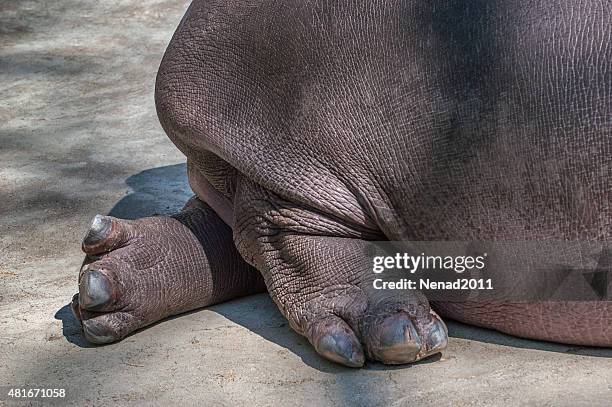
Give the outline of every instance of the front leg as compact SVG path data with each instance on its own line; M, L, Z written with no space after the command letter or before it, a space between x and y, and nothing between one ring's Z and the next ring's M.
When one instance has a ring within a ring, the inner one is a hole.
M237 297L264 291L265 287L259 273L242 260L233 243L231 230L209 206L193 197L181 212L171 217L159 216L130 221L100 216L96 217L82 245L87 257L79 276L79 293L73 298L72 305L73 311L82 324L84 335L88 341L99 344L117 341L136 330L167 317L228 300Z
M255 184L243 181L238 189L234 232L237 246L244 258L259 269L263 274L269 293L294 330L308 338L318 353L332 361L353 367L363 366L366 357L389 364L409 363L440 352L447 346L447 331L445 325L430 307L425 297L417 292L377 295L371 290L372 264L366 252L367 242L359 238L359 233L335 220L301 206L286 202Z

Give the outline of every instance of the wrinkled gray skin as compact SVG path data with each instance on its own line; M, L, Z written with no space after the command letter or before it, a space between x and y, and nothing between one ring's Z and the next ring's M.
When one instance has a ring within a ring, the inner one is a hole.
M166 133L187 158L190 184L196 195L178 215L128 221L98 216L82 245L87 257L73 306L91 343L116 342L137 329L171 315L266 289L296 331L306 336L322 356L348 366L361 366L367 358L392 364L412 362L443 350L447 340L446 328L423 295L407 291L376 298L367 288L371 268L362 251L366 240L568 240L601 241L611 238L612 122L612 10L609 2L549 1L371 1L341 2L290 0L281 2L195 0L177 29L160 66L156 87L157 112ZM558 302L435 303L439 315L525 337L585 345L612 346L612 301Z

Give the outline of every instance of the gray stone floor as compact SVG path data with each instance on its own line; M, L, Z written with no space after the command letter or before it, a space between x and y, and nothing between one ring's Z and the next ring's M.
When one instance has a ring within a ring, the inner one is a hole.
M523 340L450 322L451 339L447 353L441 358L395 369L372 363L360 370L347 369L320 360L305 340L292 332L266 295L242 299L165 321L110 346L89 347L83 340L66 304L76 290L76 275L82 259L78 245L89 221L97 212L132 218L176 211L191 193L186 183L184 159L164 135L156 119L153 98L154 78L163 50L188 3L183 0L153 1L0 0L0 386L67 388L66 403L80 405L167 405L173 401L190 405L220 406L253 405L441 406L486 405L610 405L612 398L612 350L569 347Z

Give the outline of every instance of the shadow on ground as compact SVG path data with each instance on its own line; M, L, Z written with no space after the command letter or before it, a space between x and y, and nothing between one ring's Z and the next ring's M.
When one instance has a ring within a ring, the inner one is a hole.
M188 184L186 163L149 169L128 177L126 183L130 190L128 194L113 206L108 215L126 219L133 219L156 215L170 214L178 212L186 202L193 194Z
M187 181L185 163L146 170L127 178L126 183L130 188L130 192L113 207L109 214L116 217L132 219L160 214L168 214L177 212L192 194ZM316 354L306 339L294 333L268 296L261 294L210 307L209 309L242 326L268 340L281 346L300 357L308 365L316 369L327 372L333 372L346 369L340 366L326 362ZM518 348L612 358L612 349L571 346L517 338L494 331L470 326L449 320L448 326L451 337ZM82 337L79 324L72 313L69 304L57 311L55 318L63 322L63 334L68 341L79 347L94 347ZM366 368L375 370L404 369L413 365L394 367L371 363ZM440 357L434 357L418 363L431 363Z

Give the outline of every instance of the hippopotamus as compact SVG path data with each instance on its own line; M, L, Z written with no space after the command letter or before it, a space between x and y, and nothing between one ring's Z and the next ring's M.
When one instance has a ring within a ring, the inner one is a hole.
M87 340L95 344L111 343L166 317L266 290L294 331L306 337L320 356L350 367L362 367L367 359L389 364L410 363L444 351L449 337L444 317L526 338L589 346L612 346L612 301L443 301L431 302L420 290L402 290L376 297L363 284L371 270L364 246L374 241L569 241L604 242L612 237L612 9L605 3L496 0L371 1L333 2L315 0L247 1L193 0L170 42L159 67L155 88L156 111L166 135L186 157L188 182L194 194L179 214L128 220L96 215L81 245L86 257L72 305Z

